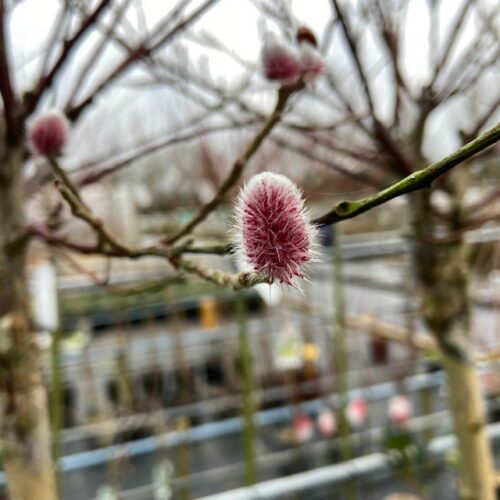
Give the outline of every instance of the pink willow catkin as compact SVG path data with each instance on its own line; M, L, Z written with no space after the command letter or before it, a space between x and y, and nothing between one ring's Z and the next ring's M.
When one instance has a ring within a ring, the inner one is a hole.
M312 31L305 27L301 27L298 31L296 37L297 45L286 44L282 42L272 33L267 33L261 52L261 59L264 75L268 80L278 82L283 86L293 85L301 76L305 82L312 82L316 77L324 72L325 66L323 59L317 48L317 44L316 39Z
M57 155L61 153L66 145L68 139L69 127L69 122L65 116L60 112L56 110L52 110L38 115L31 123L28 127L28 136L27 143L32 154L36 156L48 156Z
M310 222L304 203L301 192L295 184L285 176L268 172L264 172L253 177L241 191L239 195L236 208L235 229L238 253L258 273L262 272L267 274L270 283L276 281L292 285L295 277L303 277L302 267L312 261L315 253L317 230Z

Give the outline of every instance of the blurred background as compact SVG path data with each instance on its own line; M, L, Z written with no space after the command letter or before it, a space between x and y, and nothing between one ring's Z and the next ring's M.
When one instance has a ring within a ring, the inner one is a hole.
M85 254L44 238L33 240L28 253L29 288L38 344L43 350L43 373L49 395L51 439L63 499L310 499L457 498L457 456L446 381L436 343L444 323L461 323L472 346L472 361L478 371L494 459L500 464L500 159L494 147L439 180L431 192L399 198L354 219L321 229L321 249L299 289L268 284L237 292L189 275L181 275L163 258L124 259ZM341 201L366 197L449 153L498 122L500 97L499 53L500 11L497 0L306 0L132 1L6 1L6 29L14 84L22 96L55 66L70 41L87 20L89 27L70 50L52 82L41 95L36 109L62 108L73 122L68 146L61 162L80 188L84 199L123 243L143 247L181 228L210 200L273 107L280 84L264 79L259 58L266 32L274 32L284 45L293 47L296 29L306 25L316 34L325 72L292 97L280 123L246 167L242 181L265 169L287 175L301 187L312 215L319 216ZM27 158L23 167L25 212L30 223L82 244L93 241L92 231L62 203L43 160ZM228 238L236 190L192 233L197 245L216 248L215 252L191 257L209 267L235 273L239 265L231 255L219 255ZM7 499L5 475L1 475L0 488Z

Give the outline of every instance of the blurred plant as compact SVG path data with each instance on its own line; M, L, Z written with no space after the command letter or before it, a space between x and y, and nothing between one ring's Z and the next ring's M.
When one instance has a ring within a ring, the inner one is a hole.
M261 58L263 67L263 72L266 78L272 81L277 81L282 85L286 86L295 83L302 73L302 65L298 55L294 53L292 49L279 42L273 34L268 34L265 42L262 48Z
M266 78L271 81L277 81L283 86L293 85L302 77L308 82L312 80L324 71L324 63L322 57L317 49L317 41L313 32L306 27L302 27L297 30L296 39L298 44L298 48L294 48L286 45L279 41L273 33L266 34L265 42L262 49L261 56L263 71Z
M382 442L383 448L388 457L389 463L395 473L403 479L421 495L425 498L427 497L426 478L435 466L427 452L426 447L419 444L409 429L401 426L387 426Z

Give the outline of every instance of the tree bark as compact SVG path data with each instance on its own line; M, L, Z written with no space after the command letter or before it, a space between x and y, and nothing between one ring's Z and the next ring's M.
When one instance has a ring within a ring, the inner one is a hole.
M461 231L460 191L452 188L448 193L452 201L450 213L443 222L437 223L431 212L430 192L424 191L415 193L412 198L414 249L414 263L420 295L423 319L439 345L444 369L448 379L449 405L460 452L459 483L460 497L464 500L495 500L493 463L491 450L485 428L485 409L480 390L478 375L473 365L472 346L470 331L470 303L468 285L467 251ZM457 236L436 241L438 233Z
M24 211L21 187L22 173L22 148L12 146L1 151L0 176L0 430L3 460L11 500L53 500L57 498L56 485L52 463L46 397L42 376L39 350L35 341L30 315L30 307L26 276L26 262L27 240L25 236Z

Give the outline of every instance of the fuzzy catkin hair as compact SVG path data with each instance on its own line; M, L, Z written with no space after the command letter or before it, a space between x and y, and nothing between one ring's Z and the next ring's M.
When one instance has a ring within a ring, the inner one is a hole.
M311 223L305 207L301 192L295 184L285 176L268 172L264 172L253 177L241 191L237 201L235 223L235 235L237 250L241 257L257 272L263 272L267 274L270 283L277 282L294 285L294 278L303 276L303 269L315 256L317 230Z

